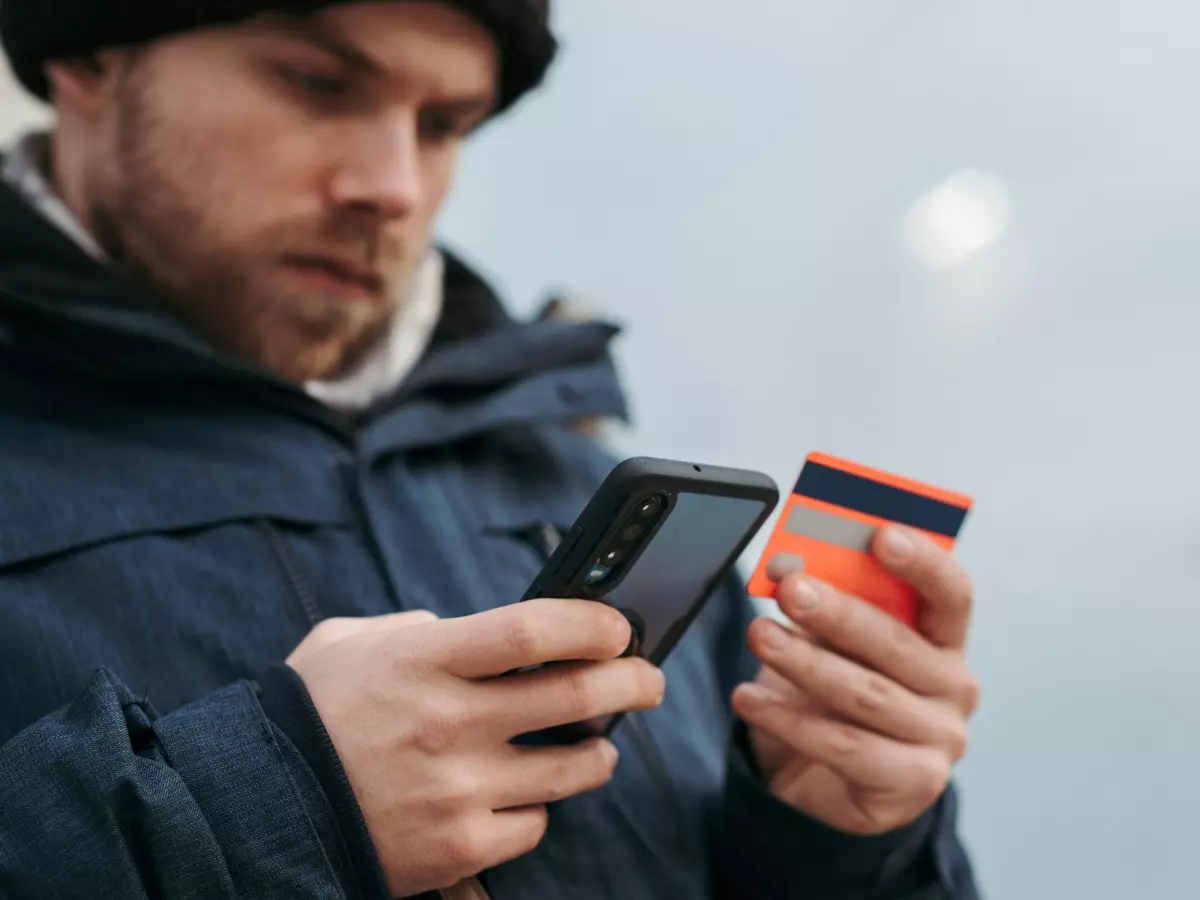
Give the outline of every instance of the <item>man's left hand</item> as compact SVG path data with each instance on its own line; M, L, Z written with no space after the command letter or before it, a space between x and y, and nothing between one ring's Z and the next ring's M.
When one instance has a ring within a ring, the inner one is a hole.
M740 686L733 695L734 709L750 727L751 744L773 795L805 814L845 833L877 835L911 824L936 803L948 785L952 768L967 749L967 723L979 700L979 687L966 666L965 647L971 613L972 589L968 575L950 554L912 530L893 527L879 531L872 550L886 568L913 586L919 596L917 628L911 628L873 606L797 573L784 578L777 594L782 612L794 623L789 628L764 617L750 627L749 647L765 665L755 683Z

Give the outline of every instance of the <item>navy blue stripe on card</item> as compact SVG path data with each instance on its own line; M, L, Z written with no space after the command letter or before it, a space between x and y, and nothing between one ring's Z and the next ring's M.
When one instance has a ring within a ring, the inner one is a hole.
M794 493L816 500L951 538L956 538L965 520L968 509L937 500L817 463L808 462L800 474Z

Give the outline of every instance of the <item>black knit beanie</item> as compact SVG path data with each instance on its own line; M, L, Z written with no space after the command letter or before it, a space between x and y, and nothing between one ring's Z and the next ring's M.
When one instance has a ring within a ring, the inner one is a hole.
M83 56L104 48L143 43L177 32L247 19L262 13L275 12L302 15L345 0L133 0L0 0L0 38L18 81L36 96L48 100L49 87L43 68L47 61ZM497 113L508 108L525 93L540 84L558 48L549 27L549 0L440 0L471 15L493 34L501 51L501 93Z

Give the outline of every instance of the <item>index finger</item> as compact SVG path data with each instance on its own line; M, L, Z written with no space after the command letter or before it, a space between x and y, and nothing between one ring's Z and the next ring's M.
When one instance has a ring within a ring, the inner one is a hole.
M456 619L446 621L437 655L444 669L461 678L480 679L501 675L519 669L551 662L586 661L604 661L619 658L625 651L631 638L631 625L619 611L598 601L539 598Z
M919 595L917 630L935 644L944 648L962 649L966 643L973 602L973 588L968 573L951 554L920 533L900 526L890 526L879 531L873 541L873 551L885 568L911 585Z
M815 580L792 577L783 584L779 593L781 610L791 619L820 639L821 643L904 686L919 695L933 697L957 696L961 688L963 666L961 658L936 647L924 637L896 618L875 606Z

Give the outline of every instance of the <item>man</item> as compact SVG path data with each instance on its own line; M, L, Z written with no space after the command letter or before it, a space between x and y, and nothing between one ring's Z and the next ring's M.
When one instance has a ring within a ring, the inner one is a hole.
M973 898L971 870L954 834L955 800L949 782L978 693L963 661L971 585L955 562L915 534L881 532L878 555L923 595L920 628L910 631L868 606L792 573L779 592L791 629L754 616L737 583L726 585L660 671L623 653L631 635L622 615L600 604L550 600L513 604L613 462L574 423L622 413L604 324L510 320L486 285L460 260L431 246L431 231L466 137L540 83L555 51L545 0L340 3L315 0L6 0L0 7L3 42L19 81L54 106L54 132L26 136L5 159L0 212L0 896L7 898L385 898L467 889L496 898ZM608 740L562 748L513 738L616 710L638 711ZM569 664L494 677L549 660Z

